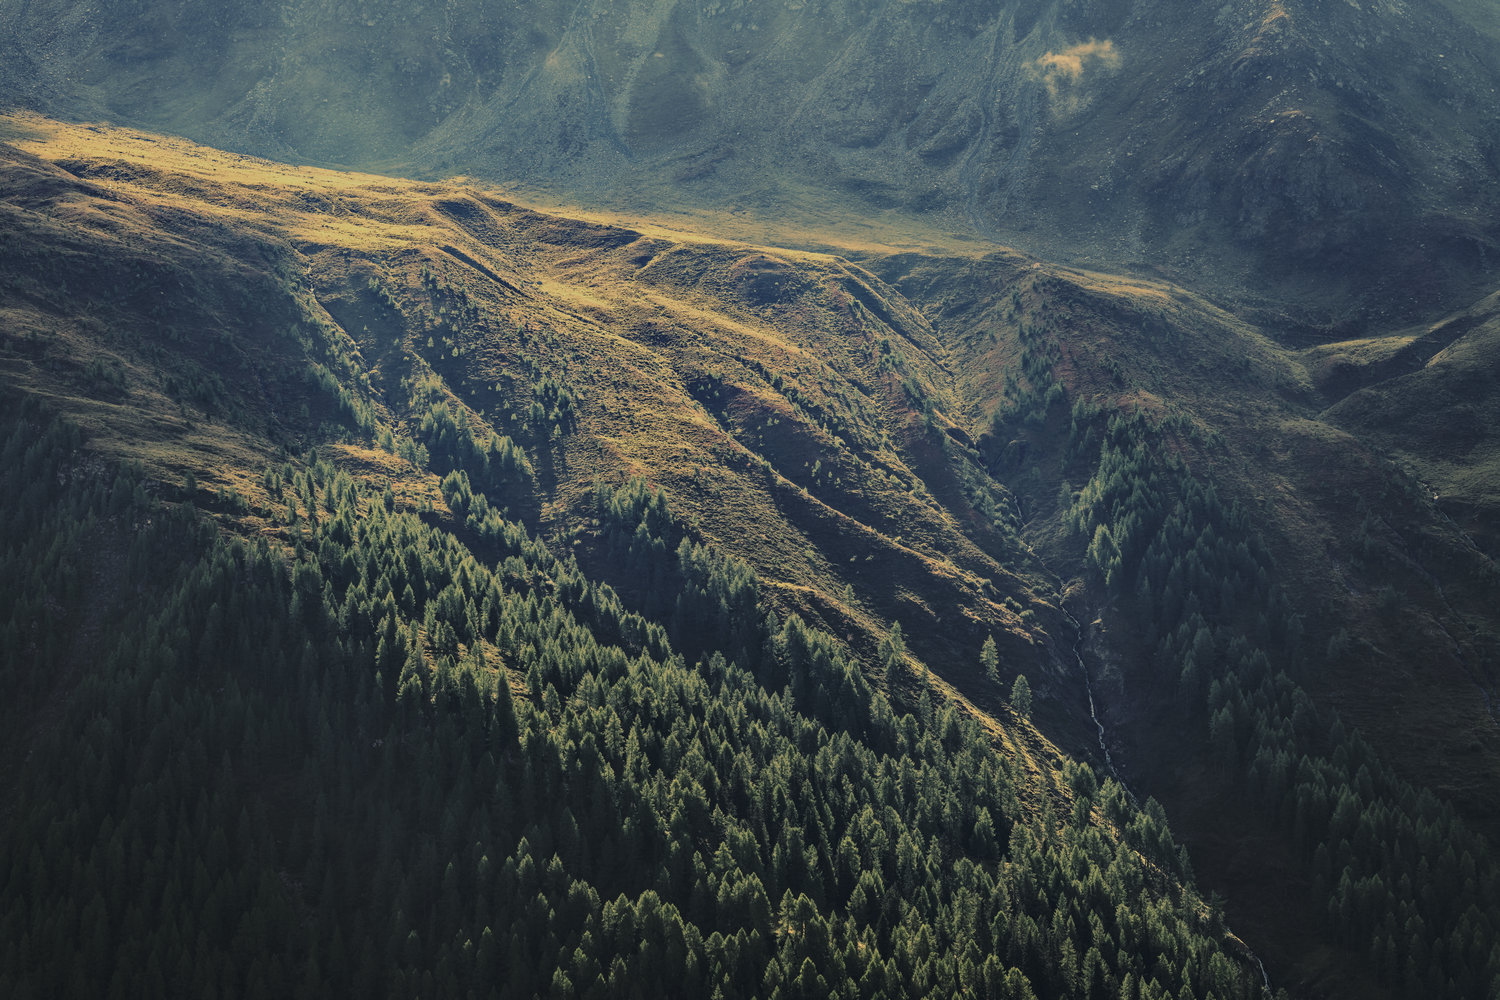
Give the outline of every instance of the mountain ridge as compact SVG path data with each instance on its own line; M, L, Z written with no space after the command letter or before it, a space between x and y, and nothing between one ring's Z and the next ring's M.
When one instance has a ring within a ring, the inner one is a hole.
M804 202L835 219L890 212L909 224L940 217L945 227L1076 263L1137 261L1194 288L1289 311L1303 325L1345 330L1438 314L1481 296L1495 253L1492 194L1500 166L1495 58L1478 40L1494 37L1495 26L1467 5L1332 5L1266 0L1209 7L1171 2L874 3L533 5L521 14L463 2L438 12L396 4L344 9L309 0L272 7L227 5L211 20L187 12L10 1L0 9L12 46L12 92L21 105L77 117L100 113L250 152L438 176L459 173L544 186L617 211L664 211L679 203L782 222Z

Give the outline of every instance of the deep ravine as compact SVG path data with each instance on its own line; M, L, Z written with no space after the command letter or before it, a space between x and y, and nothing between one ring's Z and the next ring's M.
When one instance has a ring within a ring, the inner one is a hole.
M1133 804L1138 804L1135 793L1116 768L1108 743L1106 729L1099 715L1087 664L1081 652L1084 639L1084 628L1068 607L1063 599L1058 605L1074 629L1074 641L1070 649L1084 683L1090 716L1097 730L1097 738L1107 773L1119 783Z
M1091 676L1082 650L1085 634L1083 626L1070 610L1064 600L1059 600L1059 606L1074 630L1074 640L1070 648L1083 681L1088 702L1090 716L1096 728L1098 742L1107 774L1118 782L1133 806L1139 807L1139 800L1134 791L1116 768L1109 745L1107 730L1100 716L1092 685ZM1238 938L1248 956L1256 965L1261 977L1264 991L1267 998L1275 994L1268 973L1262 960L1243 938Z

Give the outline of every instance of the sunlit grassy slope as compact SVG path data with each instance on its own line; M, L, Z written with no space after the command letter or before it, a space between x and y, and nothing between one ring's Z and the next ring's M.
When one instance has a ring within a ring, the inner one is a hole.
M1058 697L1039 711L1070 751L1087 750L1071 679L1064 679L1053 582L1017 536L1008 495L981 473L977 457L944 432L958 406L943 351L923 318L859 268L830 255L768 250L650 226L643 232L521 208L489 190L302 168L230 154L159 135L27 118L6 121L4 229L8 242L0 374L9 392L36 397L80 424L100 459L141 462L152 490L174 499L192 493L233 531L285 540L281 508L261 483L262 471L310 447L360 480L390 484L398 505L448 514L437 478L394 453L394 440L416 437L431 402L445 402L477 431L491 427L525 446L535 483L494 499L589 566L598 529L593 489L639 476L666 490L676 513L693 521L693 539L747 558L760 574L771 605L826 629L873 662L875 646L897 621L907 630L912 669L886 683L959 703L985 726L1039 791L1062 794L1063 749L999 709L1017 671ZM1004 688L984 680L977 654L986 636L997 639L1008 669Z
M1173 284L1057 266L1022 254L873 220L864 231L814 216L777 227L715 211L628 218L574 209L460 181L429 183L289 166L127 130L14 116L1 125L5 253L0 259L0 382L79 421L100 457L141 461L154 490L173 497L190 488L235 531L281 537L280 515L259 479L267 465L312 448L361 479L390 484L398 505L449 514L437 478L402 456L438 403L478 432L505 435L524 451L531 474L492 499L587 567L603 565L594 487L641 477L665 490L694 537L750 562L778 611L795 612L842 640L879 674L877 646L899 622L912 655L908 670L875 679L910 696L924 689L972 710L1044 786L1056 787L1063 755L1096 753L1074 648L1076 615L1121 770L1181 819L1206 882L1230 893L1230 915L1266 943L1270 960L1309 984L1358 983L1359 953L1322 940L1323 901L1286 903L1282 879L1302 879L1285 843L1207 761L1204 734L1160 725L1177 676L1090 568L1068 512L1094 470L1070 437L1078 404L1104 414L1145 414L1184 465L1247 513L1303 637L1283 664L1316 701L1360 728L1401 776L1441 793L1483 829L1497 829L1500 738L1487 702L1496 678L1493 302L1430 325L1311 348L1259 312L1247 319ZM1012 725L978 659L987 635L998 643L1004 681L1025 672L1038 692L1037 728Z
M275 448L315 444L344 413L336 397L302 374L312 358L372 411L374 428L414 435L428 403L412 408L417 385L429 385L458 412L525 445L536 473L537 490L510 503L545 531L586 545L594 484L646 476L711 540L749 559L776 592L778 605L801 612L866 651L898 620L912 637L912 651L985 703L1000 697L977 668L978 646L992 633L1016 668L1054 670L1052 584L1017 536L1013 505L953 427L963 408L947 352L922 315L866 272L837 256L776 250L569 218L516 206L494 191L295 168L134 133L24 119L9 126L22 153L8 157L8 222L19 251L9 279L6 379L76 411L103 451L141 460L164 481L195 473L203 487L245 489ZM400 476L399 463L364 444L338 445L376 474Z

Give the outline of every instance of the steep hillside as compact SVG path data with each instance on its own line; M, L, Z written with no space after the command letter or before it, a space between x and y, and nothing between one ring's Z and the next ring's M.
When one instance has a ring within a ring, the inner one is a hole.
M1327 419L1383 446L1430 486L1435 504L1461 526L1491 560L1500 557L1500 482L1496 475L1500 462L1495 436L1500 420L1496 367L1499 299L1493 294L1471 308L1430 325L1364 340L1332 344L1309 353L1312 365L1333 405Z
M1216 5L1180 0L977 0L687 4L673 0L337 4L326 0L217 4L211 17L192 7L69 0L8 0L0 6L6 88L20 105L76 118L102 115L276 158L527 181L634 211L706 206L783 225L811 211L849 235L880 213L1006 240L1050 257L1163 269L1180 280L1282 309L1306 332L1386 314L1422 316L1473 294L1495 252L1495 182L1500 168L1494 20L1480 3L1412 4L1254 0Z
M1500 659L1492 622L1496 566L1490 544L1496 497L1488 488L1487 414L1493 403L1493 361L1486 349L1493 299L1422 330L1300 351L1286 351L1260 329L1173 286L1039 265L1003 252L974 262L897 255L868 264L926 313L951 348L969 421L990 469L1015 492L1028 521L1022 535L1050 556L1062 517L1061 489L1076 493L1091 472L1067 443L1081 419L1064 405L1080 403L1105 413L1142 414L1166 428L1177 455L1250 516L1273 561L1269 567L1308 629L1306 654L1320 662L1304 683L1353 717L1426 785L1460 790L1473 815L1493 822L1497 728L1488 708ZM1418 684L1430 693L1451 692L1455 699L1416 697ZM1421 748L1435 739L1447 749L1430 755ZM1371 656L1390 666L1370 674Z
M527 211L482 190L299 171L153 136L13 121L3 156L0 496L0 679L8 693L0 729L0 991L9 996L105 994L548 996L1059 996L1079 990L1250 997L1260 990L1253 956L1202 896L1156 802L1142 805L1050 740L1076 741L1077 680L1061 677L1051 585L943 408L958 406L940 347L920 315L867 273L842 260L646 234ZM1008 671L1030 673L1039 691L1035 725L979 668L981 635L996 638ZM910 623L912 657L886 612Z
M943 349L919 314L858 268L838 258L660 235L536 213L481 191L294 170L159 140L43 125L48 160L12 159L15 252L13 376L50 395L84 389L73 407L126 457L162 460L161 472L187 471L173 452L201 447L207 422L240 446L310 444L322 423L339 420L368 435L385 428L433 448L430 413L439 405L477 434L501 433L525 449L535 482L502 502L557 538L589 527L595 484L644 475L668 490L701 539L724 544L759 569L779 602L869 650L896 620L917 636L913 649L922 659L973 663L984 637L993 633L1007 659L1045 664L1059 620L1045 575L1017 537L1010 497L988 477L947 414L959 408ZM58 247L93 248L79 274ZM123 304L121 321L101 327L100 316ZM214 274L214 261L246 273ZM237 485L226 472L210 485Z
M1494 831L1499 733L1492 706L1499 662L1493 597L1500 580L1494 561L1421 485L1406 462L1430 468L1456 453L1440 429L1489 405L1492 365L1480 346L1490 301L1415 334L1291 353L1249 324L1172 286L1039 265L1015 254L997 253L977 261L900 254L866 264L921 308L953 350L974 432L991 471L1012 487L1026 518L1022 533L1052 566L1082 566L1072 603L1093 618L1086 647L1096 661L1095 687L1125 776L1168 803L1210 884L1227 894L1230 914L1290 979L1337 992L1353 989L1354 969L1306 950L1306 938L1318 924L1341 863L1302 867L1319 839L1300 826L1308 814L1296 760L1319 756L1307 734L1266 740L1303 696L1357 725L1387 766L1417 786L1438 790L1482 829ZM1231 691L1269 673L1284 708L1258 709ZM1477 484L1485 470L1482 433L1457 464ZM1494 500L1479 489L1470 494L1472 525L1489 524ZM1468 387L1467 396L1434 394L1429 376ZM1295 815L1298 829L1289 845L1275 827ZM1267 882L1305 888L1264 897ZM1328 401L1365 386L1329 411Z
M318 929L268 976L359 991L349 935L400 937L378 977L437 976L475 960L485 926L523 951L524 993L598 978L603 991L631 981L613 903L679 927L700 987L816 995L844 977L870 995L943 995L981 980L993 996L1053 995L1127 987L1252 995L1249 952L1190 888L1193 868L1278 983L1298 996L1477 996L1492 983L1500 881L1484 835L1496 832L1500 733L1490 707L1497 665L1492 493L1485 484L1493 300L1422 328L1307 348L1260 312L1239 317L1179 286L1054 265L1013 251L819 253L740 243L638 221L541 211L483 185L415 182L276 164L150 134L15 116L4 124L0 370L17 467L57 495L18 491L9 552L28 566L4 644L26 697L4 749L6 787L21 790L6 868L25 899L73 863L69 852L15 860L56 809L75 834L155 824L154 802L77 787L72 805L47 804L53 775L18 765L32 752L70 767L52 740L89 725L91 761L127 755L139 784L167 780L191 799L208 767L165 777L131 719L166 717L244 788L245 831L226 834L261 922ZM377 855L313 806L322 800L408 831L445 823L445 851L516 866L485 892L508 902L521 884L559 916L544 942L519 910L457 922L480 905L398 832ZM1031 937L988 873L1050 921L1067 887L1040 875L1054 846L1101 869L1062 924ZM478 767L450 772L459 799L505 771L497 803L446 819L407 766L435 757ZM134 912L80 875L56 911L12 909L0 919L64 928ZM635 868L568 838L587 823L590 752L623 781L594 825L620 829ZM359 878L328 863L341 850L384 872L403 900L389 922L344 923ZM264 726L242 750L193 728L192 718L241 710L217 695L245 690ZM68 930L0 964L44 994ZM1117 915L1118 888L1150 884L1165 938ZM879 916L860 870L933 894ZM912 943L963 909L968 892L990 900L978 932ZM830 754L793 808L766 827L765 795L804 778L821 747ZM98 693L133 676L142 704L98 727ZM899 799L876 775L929 767L934 797ZM174 943L163 937L128 958L93 940L102 969L161 962ZM678 730L703 732L689 785L664 793L688 748ZM129 595L151 592L170 610L142 633ZM806 954L788 943L815 913L829 939ZM224 860L206 818L183 855ZM905 822L925 875L900 851L875 864ZM396 746L380 761L338 757L348 742ZM410 825L382 814L384 800L424 802ZM303 734L286 757L266 756L280 725ZM234 580L254 582L245 611L224 612ZM250 623L269 619L272 651L258 661ZM1035 693L1029 714L1009 704L1017 673ZM837 773L871 778L827 802ZM218 670L182 688L173 664ZM1459 442L1435 430L1468 419L1475 433ZM783 742L746 737L746 712ZM152 545L171 556L154 575L144 563ZM203 807L233 824L231 799ZM63 533L49 503L83 527ZM849 958L868 947L893 966Z

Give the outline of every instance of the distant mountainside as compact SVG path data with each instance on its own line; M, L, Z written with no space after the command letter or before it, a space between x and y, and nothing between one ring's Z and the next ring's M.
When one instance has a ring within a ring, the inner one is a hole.
M362 992L365 979L454 995L506 973L524 994L619 993L644 980L742 996L900 996L1257 995L1255 956L1292 996L1479 996L1499 982L1500 872L1488 841L1500 831L1500 638L1492 296L1419 326L1304 342L1264 310L1237 314L1188 288L966 243L909 253L867 244L840 255L741 242L617 214L544 211L484 184L412 181L279 164L128 129L10 116L0 128L0 345L7 516L0 678L20 690L0 739L0 781L17 805L0 831L1 926L42 928L2 939L0 983L53 993L171 962L233 986ZM165 913L215 913L191 953ZM634 920L674 941L664 955L635 950ZM141 897L119 878L160 856ZM87 963L60 962L86 932ZM173 842L158 815L186 815Z
M671 0L435 4L309 0L203 6L68 0L5 0L0 6L3 76L12 103L69 116L106 116L281 159L524 181L634 210L703 205L782 223L809 211L847 229L870 213L929 220L1075 262L1152 269L1199 289L1267 307L1267 318L1306 338L1357 333L1368 323L1429 316L1478 297L1496 254L1500 152L1500 38L1492 8L1479 0L1416 3L1277 0L1207 4L1181 0L923 0L684 3Z

